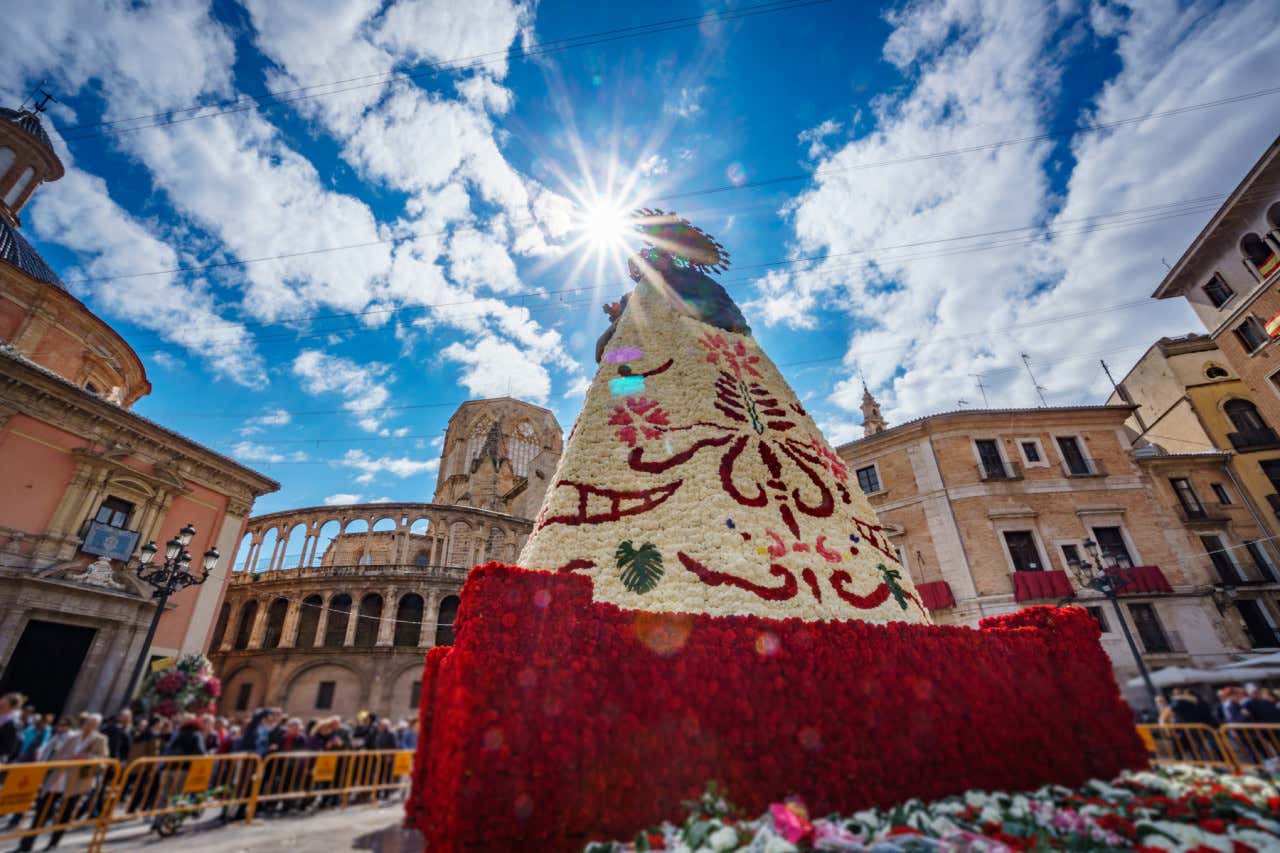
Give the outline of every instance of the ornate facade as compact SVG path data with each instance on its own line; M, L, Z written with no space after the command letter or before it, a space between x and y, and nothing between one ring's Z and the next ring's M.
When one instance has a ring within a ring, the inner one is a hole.
M303 717L335 714L350 716L363 709L398 717L410 716L416 707L423 654L430 646L450 643L461 587L471 566L493 560L513 563L525 541L561 451L561 431L550 411L509 398L465 402L451 420L444 444L435 502L312 507L251 518L213 635L209 653L225 683L221 711L238 715L264 705L276 705Z
M224 556L211 581L173 596L150 650L153 657L200 652L207 642L234 552L255 498L279 487L274 481L128 410L151 387L140 359L119 334L63 288L61 281L19 231L19 211L40 182L56 180L63 172L35 113L0 110L0 473L0 689L26 692L41 711L114 710L125 700L133 661L141 654L155 603L126 565L139 543L169 540L184 524L193 523L199 533L188 548L198 554L215 545Z

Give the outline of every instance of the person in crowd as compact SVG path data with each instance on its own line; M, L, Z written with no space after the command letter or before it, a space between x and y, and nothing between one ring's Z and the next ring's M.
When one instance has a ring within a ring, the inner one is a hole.
M1169 702L1163 695L1156 697L1155 701L1156 707L1156 723L1160 725L1168 725L1174 722L1174 714Z
M164 755L177 756L187 756L206 755L206 750L202 720L198 717L189 714L179 725L178 730L164 751Z
M53 714L36 715L31 724L24 730L20 750L17 761L22 762L35 762L40 750L53 734Z
M397 734L399 742L399 748L404 749L415 749L417 744L417 736L418 724L415 718L411 723L401 719L397 728Z
M1219 694L1222 722L1227 723L1244 723L1249 722L1245 714L1242 701L1245 697L1244 691L1237 685L1231 685L1220 689Z
M21 734L23 726L23 706L26 700L26 696L15 692L0 697L0 764L11 762L17 758L20 748Z
M133 714L128 708L122 710L105 724L102 731L108 742L111 757L125 765L129 759L133 744Z
M1250 683L1246 685L1244 692L1246 697L1241 700L1241 705L1248 722L1255 723L1280 723L1280 710L1274 701L1268 699L1257 684Z
M48 773L40 796L45 798L44 802L37 802L31 828L36 829L46 825L57 825L72 820L78 802L93 790L100 775L90 768L86 774L85 768L66 768ZM107 738L100 732L101 715L94 713L83 714L79 732L62 739L48 758L52 761L103 759L110 757ZM56 829L50 835L46 850L57 848L65 829ZM36 835L27 835L21 841L18 850L29 851L33 848Z
M1171 695L1170 709L1173 716L1173 722L1180 724L1198 724L1215 725L1212 709L1195 693L1187 689L1180 688L1174 690Z

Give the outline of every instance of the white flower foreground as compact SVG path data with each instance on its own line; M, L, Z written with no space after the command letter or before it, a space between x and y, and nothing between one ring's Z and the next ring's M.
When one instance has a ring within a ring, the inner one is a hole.
M870 809L848 816L830 816L811 820L800 801L774 803L766 814L751 819L738 814L712 784L697 803L689 803L690 814L681 826L666 823L642 833L629 842L589 843L584 853L621 853L625 851L666 850L681 853L788 853L804 851L905 851L965 851L1062 850L1217 851L1239 853L1280 849L1280 790L1274 780L1176 764L1142 772L1126 772L1111 782L1094 780L1075 790L1051 785L1030 793L974 792L927 803L911 800L891 809Z

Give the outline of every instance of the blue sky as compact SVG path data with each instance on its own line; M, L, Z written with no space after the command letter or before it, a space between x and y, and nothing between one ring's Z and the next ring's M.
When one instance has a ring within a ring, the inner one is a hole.
M977 373L993 407L1036 403L1019 355L1027 353L1052 403L1100 402L1107 395L1098 357L1122 373L1154 338L1198 329L1182 305L1140 302L1277 132L1278 94L1090 131L1078 129L1270 89L1280 73L1280 35L1270 3L914 2L878 8L861 2L612 4L470 0L57 2L33 11L2 0L16 29L0 97L12 107L43 79L59 100L48 115L69 174L41 189L24 215L26 232L79 296L123 333L144 359L155 390L135 409L278 478L284 489L258 503L257 512L346 500L429 500L446 419L463 399L509 393L551 407L566 428L576 415L605 318L599 307L625 290L625 270L575 242L575 202L589 188L682 212L726 243L735 264L723 277L764 344L836 442L856 436L862 376L880 398L890 422L981 401ZM307 98L255 109L250 97L300 87ZM238 100L245 108L213 116L169 111Z

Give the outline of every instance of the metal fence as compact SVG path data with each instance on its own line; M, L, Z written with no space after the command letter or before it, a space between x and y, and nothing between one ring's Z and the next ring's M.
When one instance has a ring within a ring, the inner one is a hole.
M1242 770L1280 772L1280 724L1229 724L1216 728L1201 724L1173 724L1169 725L1138 725L1138 732L1146 746L1149 760L1156 765L1182 763L1233 771Z
M87 828L96 829L101 822L99 812L103 797L119 785L120 763L112 759L84 759L0 765L0 841L18 840L20 850L31 850L38 836L48 835L50 847L56 844L65 832Z

